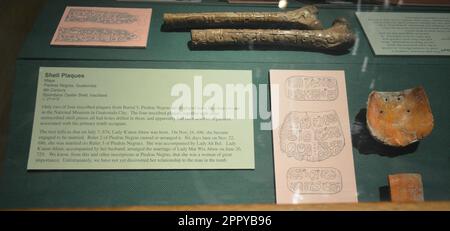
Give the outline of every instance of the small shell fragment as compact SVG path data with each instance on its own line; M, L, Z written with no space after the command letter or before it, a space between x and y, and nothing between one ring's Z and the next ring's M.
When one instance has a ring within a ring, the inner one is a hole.
M401 173L399 174L393 174L388 176L388 181L390 190L391 202L420 202L424 201L424 196L422 178L420 174L412 173Z
M423 87L418 87L396 92L381 92L373 91L369 94L367 106L367 123L370 133L378 140L387 145L398 147L403 147L422 139L430 134L434 126L433 117L427 95Z

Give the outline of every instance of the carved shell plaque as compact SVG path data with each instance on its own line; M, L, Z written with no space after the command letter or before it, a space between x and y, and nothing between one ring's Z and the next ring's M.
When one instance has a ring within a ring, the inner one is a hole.
M382 92L372 91L369 96L367 106L367 123L370 133L378 140L387 145L399 147L403 147L422 139L430 134L434 125L432 111L427 96L423 87L412 88L396 92Z

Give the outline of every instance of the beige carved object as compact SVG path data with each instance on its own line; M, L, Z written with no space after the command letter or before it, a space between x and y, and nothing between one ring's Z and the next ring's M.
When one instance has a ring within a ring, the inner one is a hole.
M351 30L347 21L343 18L339 18L334 21L332 27L324 30L293 30L247 29L217 29L195 30L191 30L192 47L225 46L271 46L294 47L303 49L336 50L346 50L352 47L355 41L355 35Z
M314 6L306 6L296 10L285 12L220 12L198 13L164 13L164 28L167 30L183 30L194 29L217 28L267 28L300 29L322 29L321 22L317 19L318 9Z
M375 91L371 92L368 99L367 114L367 123L370 133L378 140L387 145L399 147L403 147L424 138L430 134L434 126L433 117L427 96L422 86L417 88L409 89L397 92L379 92Z

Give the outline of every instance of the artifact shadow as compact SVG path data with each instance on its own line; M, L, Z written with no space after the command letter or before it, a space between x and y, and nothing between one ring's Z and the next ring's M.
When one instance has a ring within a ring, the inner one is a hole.
M163 23L160 28L160 31L163 32L189 32L192 30L189 28L172 28L167 25L168 24Z
M379 187L379 195L380 201L391 201L390 193L390 189L389 186L385 185L386 186Z
M367 126L366 117L367 109L363 107L356 116L351 128L352 143L354 148L358 149L361 154L377 154L383 156L391 157L395 157L415 152L418 147L420 142L415 142L404 147L394 147L383 144L375 139L370 133Z
M297 51L314 52L318 52L330 55L338 56L348 54L351 50L335 50L317 49L313 49L303 48L292 46L269 45L240 45L242 46L235 45L223 46L219 45L207 46L206 45L200 46L194 46L190 40L188 44L189 49L195 51L209 50L218 51L229 51L250 50L273 51Z

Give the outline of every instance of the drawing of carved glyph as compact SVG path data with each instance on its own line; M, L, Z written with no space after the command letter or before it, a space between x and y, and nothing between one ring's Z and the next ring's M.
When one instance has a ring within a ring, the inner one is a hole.
M64 21L71 22L84 22L82 23L89 22L93 23L112 24L130 24L138 21L138 17L134 15L124 12L116 12L96 10L86 9L70 9Z
M342 177L340 172L338 169L329 167L318 168L306 167L295 167L289 169L287 173L287 185L289 190L296 194L334 194L340 192L342 189Z
M286 87L287 97L293 100L300 101L332 101L337 99L338 95L338 86L336 78L326 77L312 77L298 76L294 76L287 79L285 85Z
M132 40L137 39L137 35L126 30L117 29L95 28L88 28L72 27L70 28L62 28L58 29L58 33L57 36L56 41L63 42L126 42Z
M330 157L338 155L344 148L345 142L338 115L334 110L329 111L317 112L290 112L285 118L279 132L280 138L280 144L282 152L286 153L288 157L293 157L298 160L304 160L313 162L322 161Z

